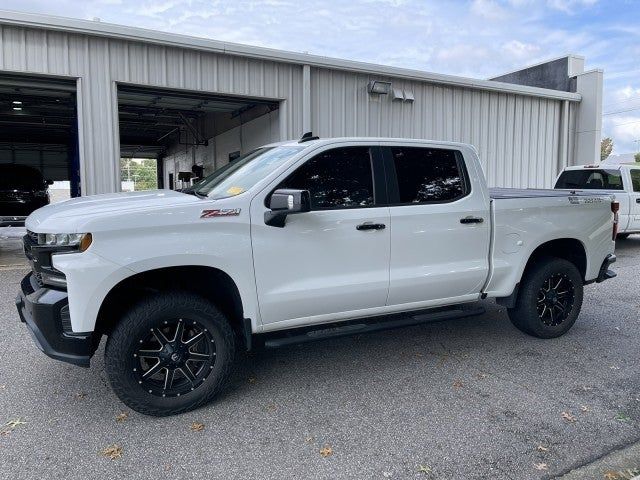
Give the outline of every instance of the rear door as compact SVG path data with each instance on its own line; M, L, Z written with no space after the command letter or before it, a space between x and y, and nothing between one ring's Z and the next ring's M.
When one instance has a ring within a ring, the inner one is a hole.
M340 147L330 146L317 151L287 172L264 192L253 198L251 206L251 227L256 283L262 322L266 330L277 328L272 325L281 321L285 327L324 321L329 315L332 320L339 318L341 313L383 307L387 299L389 279L390 228L384 174L379 147L350 143ZM283 229L264 224L264 215L270 194L278 188L288 188L310 190L312 211L288 216Z
M626 230L633 231L640 231L640 168L631 168L629 171L630 178L629 179L629 186L627 189L630 199L630 215L629 224Z
M477 297L487 278L489 267L488 260L491 222L488 199L481 188L472 188L472 184L479 186L483 180L476 173L467 171L461 150L445 147L438 148L399 145L384 148L385 168L389 175L389 191L391 226L391 243L389 305L410 304L434 305Z

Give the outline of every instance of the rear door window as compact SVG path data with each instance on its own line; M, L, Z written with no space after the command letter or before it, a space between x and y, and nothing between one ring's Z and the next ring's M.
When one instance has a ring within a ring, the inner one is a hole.
M585 169L583 170L568 170L562 173L558 179L555 189L588 189L623 190L623 182L620 170L598 169Z
M630 172L633 190L635 192L640 192L640 169L631 169Z
M415 147L391 147L391 152L397 180L399 198L397 203L404 204L417 204L450 202L465 196L469 193L467 178L463 163L460 159L461 154L453 150L446 149Z

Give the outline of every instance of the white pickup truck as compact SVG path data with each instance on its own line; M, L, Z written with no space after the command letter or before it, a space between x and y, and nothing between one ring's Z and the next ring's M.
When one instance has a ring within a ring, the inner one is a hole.
M401 312L437 311L491 297L507 307L510 319L522 331L541 338L559 337L570 329L580 312L585 284L613 277L616 204L606 195L569 193L552 190L488 190L475 148L465 144L396 139L354 138L320 139L306 135L300 140L263 146L217 171L188 194L167 190L100 195L73 199L37 210L26 221L25 251L34 269L23 281L15 304L38 346L50 357L87 367L103 335L108 336L105 353L106 370L114 391L130 408L150 415L169 415L193 409L211 400L223 387L238 347L250 349L259 344L276 345L416 323L426 315L389 315Z
M602 164L598 165L575 166L567 167L560 174L556 182L555 188L573 191L586 191L594 193L611 195L620 205L619 210L618 238L626 238L631 234L640 233L640 165L626 164Z

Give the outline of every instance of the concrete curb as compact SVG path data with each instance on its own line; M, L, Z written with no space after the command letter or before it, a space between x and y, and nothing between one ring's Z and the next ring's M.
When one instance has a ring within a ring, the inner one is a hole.
M619 480L640 480L640 441L636 443L612 452L601 457L590 463L575 469L561 476L555 478L559 480L584 480L588 479Z

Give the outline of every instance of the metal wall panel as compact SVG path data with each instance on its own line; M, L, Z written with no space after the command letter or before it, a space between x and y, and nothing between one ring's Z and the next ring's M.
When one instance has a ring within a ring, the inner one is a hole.
M301 134L302 113L297 106L302 104L302 66L186 49L72 33L66 33L4 25L0 25L0 71L75 77L79 78L78 102L81 142L81 179L83 195L119 190L119 139L118 135L116 82L200 91L213 93L267 98L274 100L287 100L282 102L280 135L288 139Z
M311 103L313 132L321 136L363 136L406 137L471 143L478 148L489 185L513 187L552 187L559 165L560 114L562 101L542 98L440 85L317 68L311 68ZM367 93L367 83L372 79L392 81L392 87L412 92L415 98L414 102L393 100L391 95L372 96Z
M0 24L0 71L55 75L78 78L78 101L82 188L84 195L119 190L119 151L116 82L281 100L279 119L279 138L296 138L303 132L303 65L139 41ZM565 160L559 157L562 100L513 93L514 86L504 86L509 92L495 91L497 86L485 89L395 77L386 79L393 82L393 87L413 92L415 102L393 101L390 95L375 97L367 94L366 85L374 74L311 66L311 126L314 133L323 136L363 136L406 137L467 142L477 146L490 185L521 187L549 187ZM570 109L569 158L575 146L575 120L577 104L572 102Z

